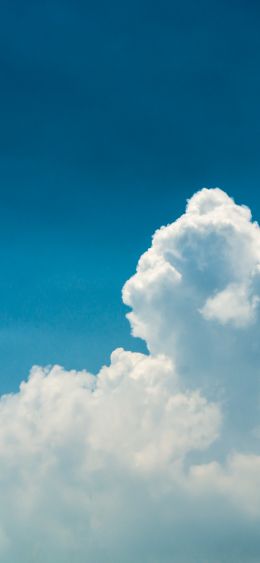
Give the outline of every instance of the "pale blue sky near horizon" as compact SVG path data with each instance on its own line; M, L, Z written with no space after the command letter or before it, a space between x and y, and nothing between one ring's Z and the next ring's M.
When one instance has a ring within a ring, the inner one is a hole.
M259 26L260 4L254 1L149 2L145 1L110 2L50 1L42 2L2 0L0 11L0 61L1 77L0 100L0 251L1 262L0 295L0 393L16 390L20 381L26 377L31 366L58 363L68 368L98 370L116 346L144 351L145 344L132 338L121 299L121 286L134 271L139 256L149 246L152 233L159 226L170 222L184 211L186 199L203 186L223 188L240 203L250 205L255 220L260 219L260 171L259 148L260 118L260 43Z

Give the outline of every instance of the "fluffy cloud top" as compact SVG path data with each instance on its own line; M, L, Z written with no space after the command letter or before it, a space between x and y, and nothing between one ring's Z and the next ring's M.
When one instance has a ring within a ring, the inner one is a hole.
M155 233L151 248L140 258L136 273L125 285L123 291L123 300L134 310L128 316L133 328L134 335L144 338L152 352L165 349L169 352L163 337L164 330L173 344L179 332L180 316L182 320L181 325L189 319L201 324L201 317L214 320L219 324L234 327L246 327L255 320L259 298L258 296L260 277L260 241L258 224L252 223L250 210L246 207L237 205L220 189L211 190L203 189L188 202L186 213L172 224L162 228Z
M247 207L237 205L223 191L203 189L191 199L183 216L155 233L151 248L140 258L136 273L123 287L123 300L132 309L128 315L134 335L145 339L149 352L148 356L117 349L111 354L111 364L102 368L97 376L84 372L68 372L57 366L50 369L33 368L28 381L22 384L18 393L0 398L0 556L5 563L80 563L90 562L191 563L251 563L260 561L260 543L258 537L260 517L259 392L259 312L260 232Z

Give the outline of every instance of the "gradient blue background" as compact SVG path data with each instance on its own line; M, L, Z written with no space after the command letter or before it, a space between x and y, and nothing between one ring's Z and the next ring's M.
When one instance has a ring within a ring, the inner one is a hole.
M145 349L142 343L131 339L120 294L123 283L134 271L138 257L149 245L154 228L171 221L183 211L186 198L202 186L220 186L242 203L252 206L255 219L260 218L260 181L259 137L260 131L260 36L259 31L260 3L252 0L163 1L157 2L139 0L106 2L2 0L0 8L0 242L0 392L14 390L33 364L59 363L68 368L87 368L96 371L117 345L133 349Z

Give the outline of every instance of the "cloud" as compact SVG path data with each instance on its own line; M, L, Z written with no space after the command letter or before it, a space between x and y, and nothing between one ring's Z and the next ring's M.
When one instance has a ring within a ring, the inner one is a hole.
M168 338L174 338L174 334L179 332L180 316L186 323L187 317L200 324L202 316L230 326L246 326L253 321L257 309L260 274L260 243L259 228L256 223L252 223L250 210L244 206L239 206L220 189L211 190L203 189L188 202L186 213L172 224L158 230L154 235L151 248L140 258L136 273L125 285L123 291L123 299L133 310L128 316L135 335L145 339L151 351L168 349L161 337L163 331L167 332ZM167 310L168 314L162 316L162 308ZM159 323L152 322L154 318Z
M254 321L255 313L259 300L258 296L254 295L251 299L248 294L248 287L243 284L238 284L232 283L226 287L223 291L219 291L215 296L209 297L203 307L199 312L207 319L214 319L220 322L221 324L232 323L238 327L246 325Z
M123 289L123 300L132 309L128 316L134 335L144 339L151 354L165 354L173 360L184 384L192 388L201 388L208 396L224 400L228 411L225 418L224 432L232 433L232 447L240 447L242 438L250 446L251 439L250 429L258 420L258 385L259 345L260 243L260 233L258 224L252 222L250 210L244 206L236 205L232 199L220 189L204 189L194 195L188 203L186 213L173 223L156 231L153 237L151 248L141 256L134 276L128 280Z
M27 382L23 382L18 393L2 396L0 403L0 557L6 563L67 563L75 562L148 563L222 563L259 562L260 486L259 423L259 289L260 233L247 208L236 204L223 191L203 189L192 197L182 218L156 232L150 249L140 258L136 273L123 287L123 300L132 309L128 315L134 335L145 339L149 351L147 355L117 349L112 353L110 365L102 367L97 377L87 372L66 371L58 365L48 369L34 367Z

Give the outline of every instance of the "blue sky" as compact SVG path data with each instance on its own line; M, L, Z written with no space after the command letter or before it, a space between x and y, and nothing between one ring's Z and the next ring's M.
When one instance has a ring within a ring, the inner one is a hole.
M2 0L0 8L0 262L0 560L9 563L86 563L141 563L255 563L260 561L260 419L259 415L260 311L260 226L253 221L260 218L259 180L260 68L259 2L241 0L145 2L141 0L111 2Z
M145 350L143 342L131 339L121 298L122 284L134 271L138 257L150 244L150 236L156 228L173 220L183 212L185 199L202 186L219 186L253 209L255 219L260 217L259 181L260 77L259 3L253 1L149 2L94 2L65 1L38 2L3 0L1 4L0 33L1 48L0 129L0 247L1 267L0 290L0 392L14 390L33 364L60 364L78 369L86 367L95 371L108 359L112 349L120 345L130 349Z

